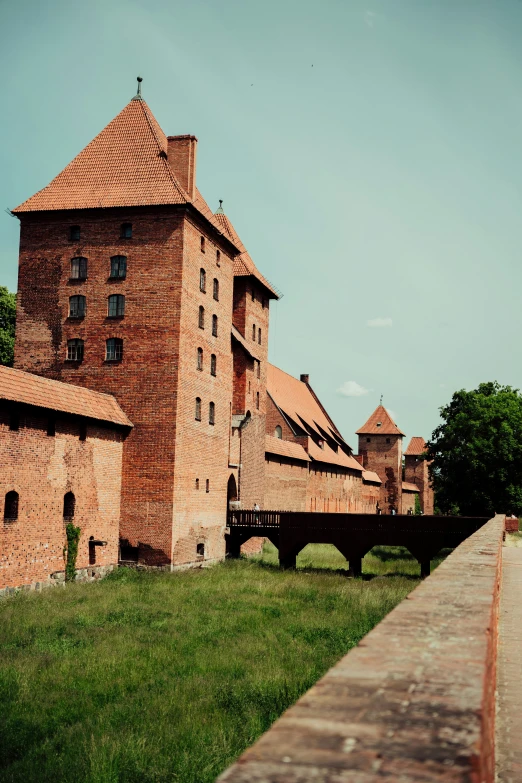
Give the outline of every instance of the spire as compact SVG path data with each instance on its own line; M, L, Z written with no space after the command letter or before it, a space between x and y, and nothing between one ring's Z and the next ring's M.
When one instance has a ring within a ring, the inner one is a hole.
M223 215L225 214L222 206L223 202L223 200L221 199L219 199L219 207L215 214L218 215L218 214Z
M143 100L141 93L141 83L143 80L141 76L138 76L137 79L138 84L137 88L137 92L135 96L134 96L132 100Z

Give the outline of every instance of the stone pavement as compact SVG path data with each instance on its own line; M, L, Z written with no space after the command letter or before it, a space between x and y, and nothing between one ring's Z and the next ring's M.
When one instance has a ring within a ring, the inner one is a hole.
M498 783L521 783L522 779L522 588L522 549L506 545L503 550L502 580L500 604L497 690L496 762Z

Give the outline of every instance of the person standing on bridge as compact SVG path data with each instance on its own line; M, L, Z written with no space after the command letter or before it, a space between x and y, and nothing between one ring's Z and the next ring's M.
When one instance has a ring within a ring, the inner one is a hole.
M258 525L260 520L259 515L260 507L256 501L253 506L254 516L254 523Z
M396 511L394 507L392 507L391 510L391 515L396 515Z

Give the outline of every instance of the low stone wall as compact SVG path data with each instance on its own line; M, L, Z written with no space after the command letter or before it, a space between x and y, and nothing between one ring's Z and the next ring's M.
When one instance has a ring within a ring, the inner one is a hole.
M385 779L391 783L494 783L494 727L498 604L505 515L497 515L458 547L445 561L286 713L241 758L218 779L223 783L374 783Z
M65 586L65 571L54 572L46 581L38 581L14 587L7 587L0 589L0 598L14 595L19 592L40 592L47 588L61 586ZM75 582L92 582L104 577L115 569L118 565L107 565L103 566L91 566L87 568L76 569Z

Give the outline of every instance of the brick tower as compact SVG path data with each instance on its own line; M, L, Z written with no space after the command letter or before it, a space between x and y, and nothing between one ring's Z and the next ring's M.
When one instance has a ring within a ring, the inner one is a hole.
M434 503L433 491L430 485L429 478L429 463L421 456L426 452L427 448L424 438L416 436L411 438L409 445L404 453L405 473L405 481L416 485L419 489L419 495L422 512L426 515L432 515Z
M236 234L212 213L196 187L196 137L189 135L166 137L140 94L48 185L13 211L21 221L15 362L17 368L114 395L135 426L124 447L120 531L124 556L149 564L162 565L223 557L233 391L232 316L236 298L234 261L246 253ZM262 387L268 330L268 307L264 310L262 301L276 295L259 283L256 319L261 328L261 343L255 342L261 361L259 382ZM264 386L254 401L264 411ZM245 281L255 279L253 262ZM249 283L238 280L238 290Z
M362 458L362 464L365 469L375 472L381 480L380 497L379 504L383 513L390 513L393 507L397 513L402 513L402 440L404 434L393 421L388 412L383 406L379 405L364 425L356 433L359 437L359 454Z

